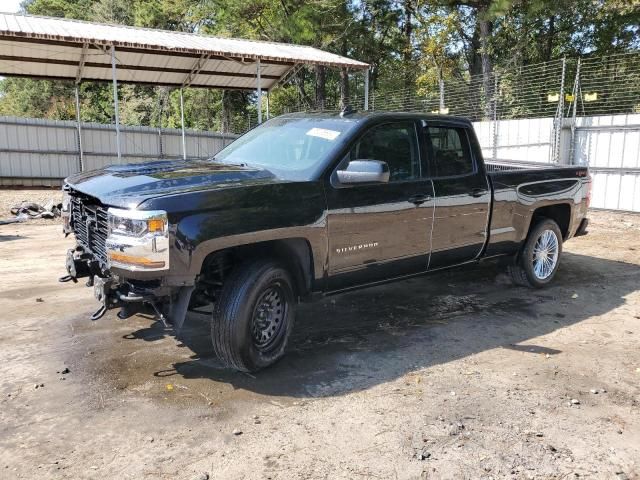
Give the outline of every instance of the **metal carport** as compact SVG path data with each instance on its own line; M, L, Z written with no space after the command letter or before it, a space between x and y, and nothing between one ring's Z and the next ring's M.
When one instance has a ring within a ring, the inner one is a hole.
M262 121L262 91L267 92L285 80L302 65L317 65L363 71L365 76L365 109L368 109L368 64L310 47L279 43L217 37L188 33L103 24L56 18L0 13L0 75L9 76L74 81L76 85L76 113L79 136L81 127L77 84L83 81L109 81L113 83L117 150L119 161L121 156L117 84L122 83L133 83L180 88L183 141L183 156L187 157L184 142L184 115L182 101L182 88L197 87L257 91L258 122ZM82 147L80 146L80 162L82 168Z

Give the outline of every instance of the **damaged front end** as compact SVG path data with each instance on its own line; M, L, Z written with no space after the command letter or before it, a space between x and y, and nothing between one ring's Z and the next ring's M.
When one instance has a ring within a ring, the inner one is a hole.
M169 285L164 281L169 269L169 228L167 214L163 211L130 210L105 207L96 199L71 190L67 186L62 206L63 229L65 234L75 233L77 245L67 253L66 264L67 276L60 278L61 283L87 277L87 286L93 287L95 297L100 303L100 307L91 317L92 321L100 318L110 309L121 308L118 317L123 319L148 308L167 326L168 316L178 331L182 325L193 287L185 284Z

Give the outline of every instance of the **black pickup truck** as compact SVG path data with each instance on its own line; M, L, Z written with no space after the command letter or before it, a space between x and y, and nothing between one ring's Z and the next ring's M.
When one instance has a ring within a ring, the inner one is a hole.
M86 277L102 307L91 318L98 319L107 309L120 308L119 316L124 319L144 307L180 332L188 310L212 308L211 333L215 353L229 366L244 371L256 371L277 361L284 353L299 301L496 257L502 257L515 283L539 288L550 282L558 269L563 241L586 232L591 181L587 168L484 162L471 123L465 119L436 115L355 112L294 114L274 118L245 134L208 161L165 161L109 167L68 177L64 186L63 219L65 233L74 232L78 245L67 253L65 281Z

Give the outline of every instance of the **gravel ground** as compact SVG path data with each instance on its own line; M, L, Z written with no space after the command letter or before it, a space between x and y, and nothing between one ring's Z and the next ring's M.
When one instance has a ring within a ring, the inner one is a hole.
M299 308L297 324L287 357L274 367L253 376L225 370L214 357L208 339L207 315L189 315L185 337L179 342L152 319L141 315L122 322L112 312L96 323L87 318L96 308L91 291L82 284L59 284L56 279L63 274L64 253L73 239L63 239L58 224L23 224L0 227L0 303L3 313L0 333L0 478L152 479L229 479L480 478L549 479L582 478L609 479L640 478L640 216L592 211L590 235L568 241L557 279L548 289L532 290L512 286L498 265L483 264L326 299Z

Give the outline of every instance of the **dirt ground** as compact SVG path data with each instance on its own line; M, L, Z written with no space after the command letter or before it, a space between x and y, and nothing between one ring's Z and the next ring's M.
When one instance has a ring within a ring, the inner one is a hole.
M316 479L519 478L528 479L593 478L640 479L640 216L592 212L590 235L569 241L554 285L540 291L511 286L500 266L484 264L352 293L301 306L287 357L274 367L253 376L225 370L212 354L206 315L189 315L185 339L178 341L150 318L139 315L123 322L112 313L94 323L88 317L96 308L91 291L82 284L60 284L65 254L73 239L64 239L57 223L0 226L0 478L152 479Z

